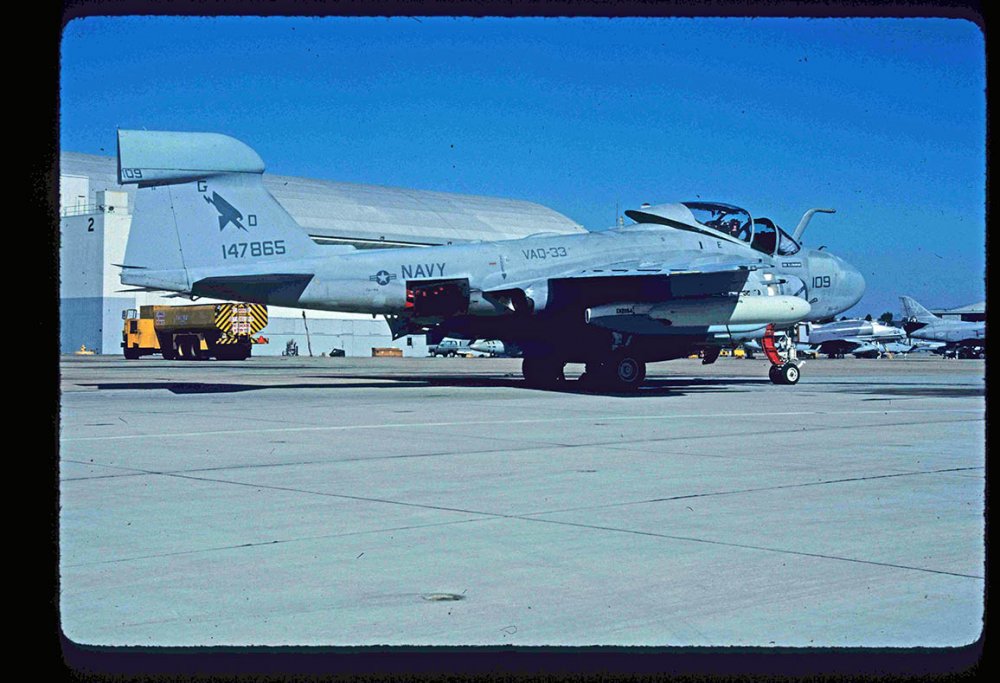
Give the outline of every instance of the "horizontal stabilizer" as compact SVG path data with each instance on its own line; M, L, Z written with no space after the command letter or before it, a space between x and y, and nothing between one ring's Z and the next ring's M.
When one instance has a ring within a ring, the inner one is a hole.
M114 290L118 293L148 293L168 291L149 287L141 287L139 288L134 288Z
M152 185L176 183L223 173L242 173L263 174L264 162L258 154L244 143L225 135L214 133L197 133L153 131L118 130L118 172L120 184L135 184Z
M207 277L192 283L192 295L229 300L271 304L275 305L296 306L302 293L314 277L314 274L262 274L258 275Z

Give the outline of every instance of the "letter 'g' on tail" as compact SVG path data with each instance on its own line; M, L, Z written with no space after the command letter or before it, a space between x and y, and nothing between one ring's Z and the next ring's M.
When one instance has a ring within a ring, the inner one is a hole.
M138 185L121 280L125 284L230 298L210 289L221 281L258 285L265 281L311 278L310 266L304 262L321 250L263 186L264 163L256 152L240 141L222 134L118 130L118 182ZM252 293L232 291L233 295Z

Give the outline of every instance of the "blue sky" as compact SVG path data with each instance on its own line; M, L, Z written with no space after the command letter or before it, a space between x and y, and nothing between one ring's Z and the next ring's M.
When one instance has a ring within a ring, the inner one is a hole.
M899 311L898 295L910 294L931 308L961 305L985 299L985 48L981 29L967 21L942 19L853 19L669 18L663 19L275 18L93 17L72 21L63 32L60 85L61 146L70 151L114 155L115 128L214 131L233 135L258 150L272 173L525 199L544 204L595 230L614 224L616 202L621 208L698 198L738 204L791 230L809 206L835 207L838 214L817 216L804 236L807 245L823 245L860 267L869 289L853 314Z

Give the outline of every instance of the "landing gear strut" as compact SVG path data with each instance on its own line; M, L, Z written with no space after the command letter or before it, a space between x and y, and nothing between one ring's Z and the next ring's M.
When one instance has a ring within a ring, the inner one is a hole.
M800 377L802 362L795 358L795 348L788 336L784 337L783 350L778 350L779 343L775 337L773 324L768 324L762 342L762 347L768 359L772 364L769 370L769 378L774 384L792 385L797 383Z

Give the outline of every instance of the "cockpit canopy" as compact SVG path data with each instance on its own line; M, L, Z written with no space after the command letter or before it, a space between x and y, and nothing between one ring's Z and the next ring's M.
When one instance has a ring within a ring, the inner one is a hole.
M747 242L751 240L753 223L751 215L744 209L730 205L718 203L700 202L681 202L689 210L697 222L704 226Z
M681 202L682 206L688 209L696 221L701 225L747 243L755 250L771 255L791 255L799 251L800 247L788 234L768 218L753 218L746 209L727 204L711 202Z

